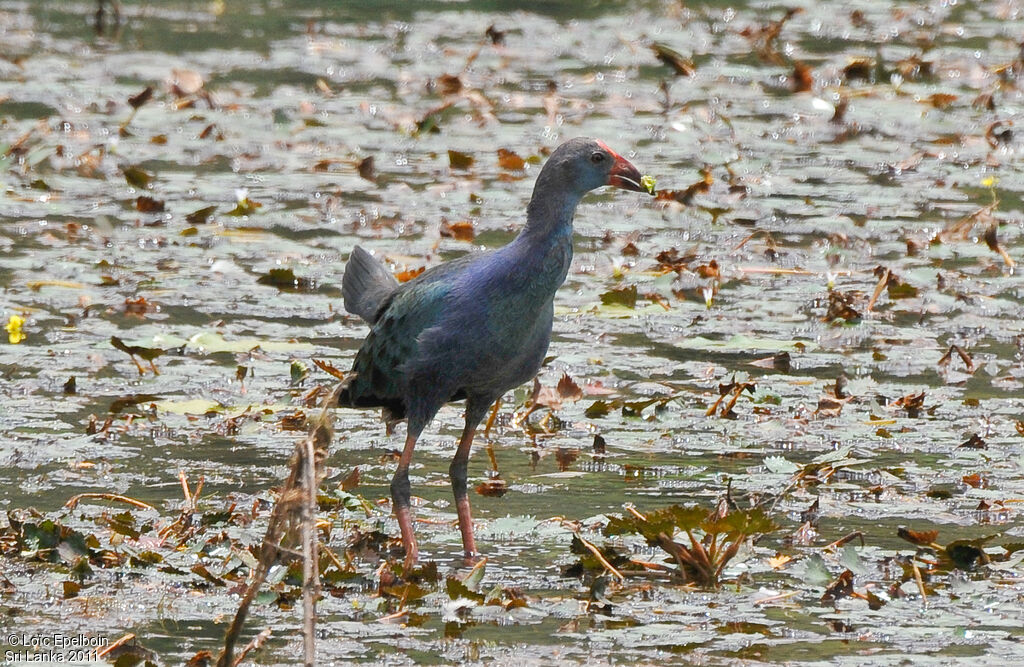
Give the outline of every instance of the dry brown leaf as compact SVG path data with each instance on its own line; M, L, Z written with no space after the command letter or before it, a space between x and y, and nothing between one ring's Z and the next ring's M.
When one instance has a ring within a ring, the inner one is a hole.
M918 546L932 546L935 542L939 534L937 530L925 531L916 531L903 527L899 527L897 533L899 537Z
M439 232L441 237L448 238L452 238L460 241L471 242L475 239L475 229L473 223L469 221L458 221L454 222L442 221Z
M690 204L696 195L708 192L713 182L713 177L710 169L705 167L701 171L702 175L702 179L694 183L683 190L659 190L655 196L656 200L672 200L686 205Z
M958 448L973 449L987 449L987 442L976 433L971 435L968 439L959 445Z
M138 109L144 105L152 98L154 91L153 86L147 86L144 90L137 94L128 98L129 105L134 109Z
M583 391L575 381L565 372L557 384L557 389L559 396L563 399L567 399L573 401L579 400L583 395Z
M983 238L990 249L1000 255L1007 267L1011 268L1015 267L1016 262L999 243L997 238L998 222L993 222L986 230Z
M817 416L824 418L838 417L841 413L847 401L831 396L826 395L819 398L819 402L814 414Z
M483 481L475 487L475 491L480 495L487 497L502 497L508 490L507 482L499 478L491 478Z
M698 266L696 269L696 273L703 278L707 278L719 280L721 277L719 266L715 259L711 259L707 264Z
M419 268L409 269L395 273L395 278L400 282L406 282L413 279L423 273L426 267L417 267Z
M145 213L163 212L165 209L165 205L164 201L155 199L147 196L139 196L135 202L135 206L138 211Z
M339 380L343 380L345 377L345 373L328 361L315 358L313 358L312 363L320 369Z
M934 107L938 109L944 110L951 106L958 98L956 95L941 93L934 93L928 98L928 102Z
M963 476L962 479L963 483L973 488L985 488L989 486L988 480L979 473L974 473L972 474Z
M850 322L861 318L861 313L853 307L859 300L858 295L852 292L842 292L835 289L829 292L829 302L826 314L822 320L826 322L834 322L840 320Z
M686 76L693 76L696 72L696 67L692 61L673 49L662 44L655 42L650 47L659 61L672 68L677 75Z
M458 75L442 74L436 81L438 88L442 95L447 96L455 95L461 92L464 86L461 79Z
M375 160L373 156L367 156L358 163L357 168L360 177L368 181L374 182L376 181Z
M517 171L525 169L525 160L513 151L503 148L498 150L498 164L503 169L511 171Z
M813 73L811 68L807 65L801 62L797 61L794 65L792 76L792 88L793 92L807 92L812 90L814 83Z
M845 597L852 596L854 592L853 587L853 573L848 569L840 574L835 581L830 584L822 596L820 601L835 601Z
M844 77L847 81L859 79L869 81L875 68L875 60L868 58L851 58L843 70Z
M360 482L360 472L358 466L353 469L351 473L344 478L340 484L341 491L349 492L358 486Z

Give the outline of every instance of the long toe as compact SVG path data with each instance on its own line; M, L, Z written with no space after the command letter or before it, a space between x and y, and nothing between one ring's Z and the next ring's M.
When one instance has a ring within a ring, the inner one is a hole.
M418 560L418 547L414 541L411 545L406 545L406 555L403 566L403 574L407 576L415 566Z

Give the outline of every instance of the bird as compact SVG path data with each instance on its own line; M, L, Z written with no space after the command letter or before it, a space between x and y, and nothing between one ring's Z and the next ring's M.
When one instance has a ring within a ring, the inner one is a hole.
M407 420L406 441L390 485L393 510L398 522L405 554L404 571L407 575L418 560L418 547L412 526L408 472L416 442L441 407L450 402L465 400L465 424L449 469L466 562L477 558L467 486L467 467L475 432L491 405L506 392L536 377L547 352L553 326L553 298L567 276L573 252L572 225L577 206L587 193L606 184L630 191L654 193L636 167L597 138L581 138L566 140L551 153L537 177L521 232L505 246L481 253L471 253L431 268L401 285L386 267L358 244L351 251L341 283L345 309L371 326L338 393L338 407L380 407L389 421Z

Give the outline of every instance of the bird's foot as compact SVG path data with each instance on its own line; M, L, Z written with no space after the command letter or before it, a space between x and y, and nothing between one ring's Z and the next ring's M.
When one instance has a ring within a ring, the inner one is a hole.
M467 567L471 567L475 568L481 564L486 562L487 558L477 552L464 552L463 564Z
M406 555L403 566L403 577L407 578L414 568L418 560L418 547L414 542L411 546L406 548Z

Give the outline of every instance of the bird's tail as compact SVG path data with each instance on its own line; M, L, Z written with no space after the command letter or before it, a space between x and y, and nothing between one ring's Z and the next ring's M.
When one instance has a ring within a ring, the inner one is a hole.
M359 246L355 246L350 255L342 281L342 290L345 308L348 312L359 316L369 324L375 323L381 305L399 284L387 268L366 251Z

